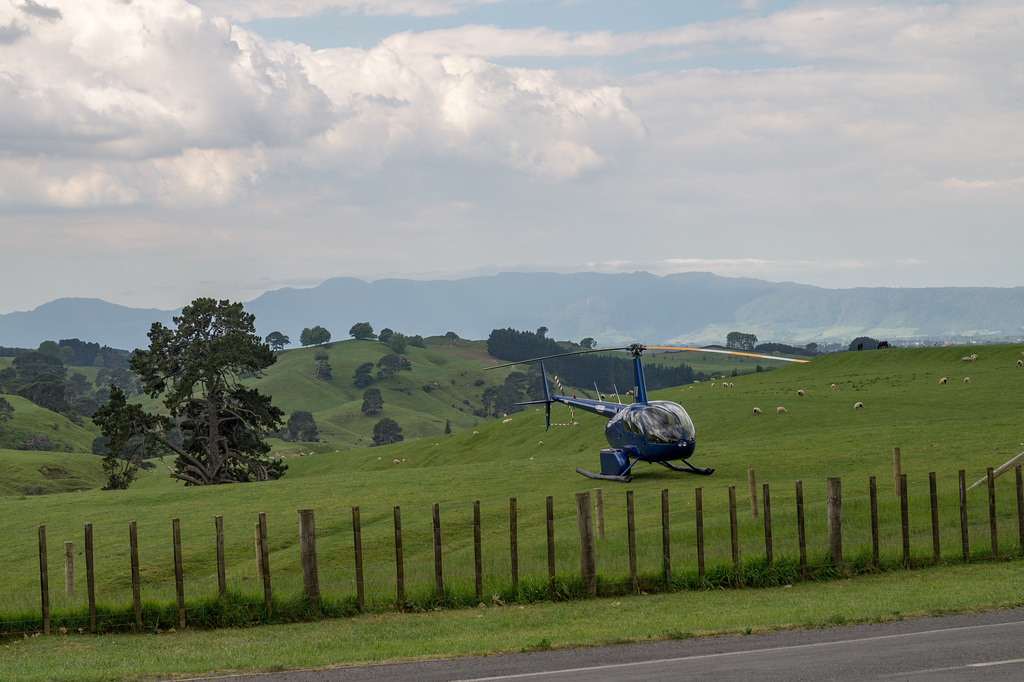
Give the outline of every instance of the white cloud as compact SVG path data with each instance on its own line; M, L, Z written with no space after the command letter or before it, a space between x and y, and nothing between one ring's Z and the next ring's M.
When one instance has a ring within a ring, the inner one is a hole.
M364 13L368 15L406 15L424 17L452 15L467 7L497 2L501 0L195 0L197 4L212 12L240 22L245 22L260 18L279 18L304 17L318 14L330 9L337 9L351 13Z

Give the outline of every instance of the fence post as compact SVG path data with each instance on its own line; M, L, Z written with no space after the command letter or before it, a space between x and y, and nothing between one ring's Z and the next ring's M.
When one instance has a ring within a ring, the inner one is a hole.
M870 522L871 527L872 547L872 566L878 566L879 560L879 546L880 542L879 535L877 497L877 485L875 476L873 474L869 479Z
M129 524L130 559L131 565L131 578L133 598L133 604L137 628L142 629L141 590L138 547L137 522L133 519Z
M443 603L444 599L444 593L443 574L441 528L439 508L439 503L433 503L432 508L433 541L434 557L435 592L438 602Z
M314 510L309 509L298 510L300 551L300 566L302 571L304 592L307 599L314 610L319 611L321 607L321 595L319 585L315 522Z
M172 541L175 579L176 603L179 619L179 628L185 628L185 604L183 580L183 566L180 529L180 518L172 518Z
M604 540L605 536L604 511L603 504L603 495L601 487L594 489L594 507L596 528L597 530L596 534L598 540Z
M901 493L900 478L902 474L901 467L901 455L899 447L893 447L893 459L894 481L895 496L899 497Z
M39 560L41 607L41 612L43 624L43 634L50 635L50 608L48 578L47 549L45 525L38 525L38 538Z
M1019 553L1024 557L1024 476L1022 476L1022 465L1018 464L1015 468L1016 490L1018 519L1019 541Z
M798 480L795 485L796 492L797 518L798 541L799 553L799 562L801 574L805 580L808 576L805 524L803 490L802 481Z
M840 571L844 571L841 522L842 508L841 477L828 477L827 482L827 528L830 553L833 563Z
M705 575L704 532L703 510L702 503L702 488L698 486L695 490L695 512L696 534L698 569L698 577L703 579Z
M937 565L942 563L940 546L939 527L938 498L936 472L929 472L929 484L932 528L933 552L933 562Z
M353 538L357 608L361 613L364 609L365 603L364 579L363 566L363 552L361 538L361 529L360 510L358 506L352 506Z
M902 557L903 564L906 568L910 566L910 533L908 492L907 474L900 474L900 496L901 518L903 552Z
M759 515L756 482L756 474L755 469L748 469L748 483L752 518L757 519Z
M548 495L546 499L547 551L548 572L550 589L554 594L554 584L556 572L555 555L554 526L553 496Z
M93 525L90 521L85 524L85 552L87 585L88 609L90 624L90 631L95 634L97 630L95 593L94 555L93 538Z
M663 574L667 589L671 587L671 550L670 527L669 502L669 493L668 489L663 489L661 493L662 513Z
M394 529L396 572L396 583L397 607L399 611L403 611L405 603L404 566L404 555L402 537L401 517L400 506L396 505L393 507L394 521Z
M773 564L773 539L771 513L770 492L768 483L764 483L762 487L762 495L764 510L764 526L765 536L766 558L768 565Z
M986 476L987 480L989 507L989 519L991 542L991 549L993 558L998 559L999 555L997 533L997 523L995 493L994 482L994 471L992 467L988 467Z
M476 598L478 603L482 602L483 598L482 567L481 515L480 500L474 500L473 505L474 551L474 561L475 583Z
M258 517L259 542L260 550L260 563L261 567L264 592L264 599L268 620L272 615L272 600L271 577L269 562L269 555L268 532L266 516L265 512L259 512Z
M635 512L633 491L629 490L626 494L627 508L627 531L630 574L630 581L634 594L639 593L639 588L637 574L636 540L635 525Z
M260 526L258 521L254 523L254 544L256 564L256 580L261 583L263 579L262 546L260 535Z
M969 529L967 509L967 490L965 474L965 470L962 469L958 471L960 512L962 550L963 559L965 563L969 563L970 559L969 544Z
M576 492L576 499L578 530L580 549L580 562L581 576L590 597L596 597L597 593L595 558L592 529L590 492Z
M215 515L216 547L217 561L218 587L220 598L225 601L227 595L226 568L226 562L224 542L223 521L222 515Z
M65 580L65 596L73 596L75 587L74 572L74 553L72 540L64 542L64 558Z
M734 567L738 567L740 554L739 549L737 503L736 493L734 485L729 485L728 490L730 527L731 549L732 562Z
M509 525L510 561L512 588L514 592L518 593L519 587L518 537L517 498L512 497L509 501Z

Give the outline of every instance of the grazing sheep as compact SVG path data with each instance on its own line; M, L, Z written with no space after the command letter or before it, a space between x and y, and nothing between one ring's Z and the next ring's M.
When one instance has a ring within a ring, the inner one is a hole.
M862 409L864 408L864 404L859 401L855 403L854 408L856 410Z
M753 413L754 415L758 415L762 414L762 412L760 408L758 407L754 407L753 409Z
M1018 360L1017 363L1017 367L1024 367L1024 360Z
M399 464L400 462L400 460L398 459L394 459L393 463L395 464Z
M973 354L970 356L972 361L974 361L978 359L978 355L977 354Z
M543 441L539 441L538 444L540 446L542 446L543 445Z
M479 435L479 432L477 431L473 431L473 436L475 436Z
M831 389L834 390L836 390L836 384L834 383L831 384Z
M969 356L964 356L962 359L963 362L970 362L974 360Z
M382 459L383 458L379 457L377 459L378 462L382 461Z
M964 379L964 383L967 384L968 384L971 382L970 377L965 377Z
M778 407L777 408L777 413L782 414L782 413L786 413L788 412L785 407L780 406Z
M729 385L730 388L734 388L735 386L736 385L732 382L730 382Z
M711 384L712 389L713 388L717 386L716 385L713 381Z
M797 391L798 396L804 396L804 392L802 389Z
M400 461L403 463L407 462L406 461L406 459L404 458Z
M939 380L940 385L944 385L947 383L947 379L948 378L944 377Z

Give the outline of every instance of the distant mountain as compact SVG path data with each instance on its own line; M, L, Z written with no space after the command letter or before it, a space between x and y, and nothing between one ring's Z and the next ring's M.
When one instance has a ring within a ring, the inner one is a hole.
M730 330L756 334L759 340L795 343L845 341L864 335L886 340L941 339L1015 340L1024 336L1024 288L863 288L834 290L799 284L717 276L709 273L684 273L660 277L643 272L628 274L596 274L509 273L456 280L421 281L388 278L370 283L352 278L335 278L309 289L285 288L268 292L245 304L246 310L256 315L257 331L263 336L277 330L289 336L296 347L301 329L321 325L337 339L346 339L353 323L368 321L378 331L386 326L406 334L440 335L452 330L464 338L485 339L492 329L510 327L528 331L547 326L549 338L577 340L590 336L604 346L630 341L649 343L722 343ZM127 350L148 345L147 332L155 320L169 325L176 311L130 309L94 299L60 299L30 311L0 315L0 346L37 347L41 341L75 337Z

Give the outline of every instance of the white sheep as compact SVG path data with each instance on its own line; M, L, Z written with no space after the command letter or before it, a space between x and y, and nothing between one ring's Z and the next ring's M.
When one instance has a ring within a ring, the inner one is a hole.
M400 462L400 460L398 459L394 459L393 463L395 464L399 464Z
M758 407L754 407L753 409L753 413L754 415L758 415L762 414L762 412L760 408Z
M939 385L944 385L947 383L947 379L946 377L942 377L939 382L941 384Z
M970 362L974 360L969 356L965 356L961 358L963 362Z
M475 436L479 435L479 432L477 431L473 431L473 434L471 435Z
M967 384L971 383L970 377L965 377L964 379L964 383Z
M780 406L778 407L777 408L777 413L782 414L782 413L786 413L788 412L786 408L784 407Z
M836 390L836 384L834 383L831 384L831 389L834 390Z
M716 387L716 383L712 382L711 385L712 388Z
M1017 360L1017 367L1024 367L1024 360Z
M804 396L804 392L802 389L797 391L798 396Z
M378 457L377 460L379 462L381 462L382 461L382 457Z
M862 409L864 408L864 404L859 401L855 403L854 408L856 410Z
M543 446L543 441L539 441L538 444L539 446Z
M730 388L734 388L735 386L736 385L732 382L730 382L729 385Z
M977 354L973 354L970 356L972 361L976 361L978 359L978 355Z

